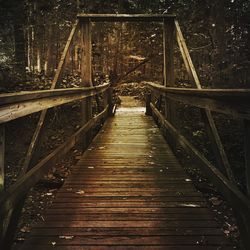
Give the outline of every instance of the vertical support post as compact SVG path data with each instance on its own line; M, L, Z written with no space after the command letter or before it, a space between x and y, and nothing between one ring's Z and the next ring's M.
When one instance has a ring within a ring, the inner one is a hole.
M81 49L82 53L81 60L81 86L84 87L89 87L93 85L92 82L92 51L91 30L91 23L89 20L81 23ZM89 97L82 101L82 125L86 124L92 117L92 99L93 98ZM91 139L91 130L90 132L86 134L86 136L84 140L84 147L87 147Z
M113 114L113 109L114 105L113 100L113 89L112 85L108 88L107 93L107 101L109 106L108 109L108 116L112 116Z
M174 20L172 20L164 19L163 26L163 38L164 60L164 65L163 69L164 77L164 86L173 86L174 84L175 79L174 74L174 37L175 29ZM165 116L174 126L175 122L175 104L171 101L165 97ZM174 149L175 145L172 139L169 138Z
M174 84L174 37L175 26L174 25L174 20L172 20L164 19L163 28L163 39L164 59L164 86L173 86Z
M250 198L250 121L248 120L244 120L245 134L245 165L246 181L247 193Z
M152 114L152 110L150 105L151 101L151 94L147 94L149 95L146 95L146 113L144 113L148 116L151 116Z
M1 124L0 127L0 194L4 189L4 182L5 170L4 172L5 164L5 129L4 124Z

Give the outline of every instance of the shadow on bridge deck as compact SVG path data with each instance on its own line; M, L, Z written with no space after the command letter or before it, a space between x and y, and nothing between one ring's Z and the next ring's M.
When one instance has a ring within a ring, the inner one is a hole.
M73 168L72 172L59 192L51 208L47 210L45 222L34 226L30 237L21 249L43 250L48 249L72 250L77 249L213 249L232 249L229 242L225 237L218 224L214 219L213 214L207 207L206 202L202 196L195 188L169 147L151 117L145 116L143 108L124 105L114 118L110 118L82 157ZM124 98L123 101L128 102L130 98Z

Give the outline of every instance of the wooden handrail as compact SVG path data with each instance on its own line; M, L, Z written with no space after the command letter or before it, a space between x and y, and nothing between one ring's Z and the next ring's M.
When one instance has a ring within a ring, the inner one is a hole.
M89 14L81 13L83 14L78 14L77 18L81 21L85 21L87 20L93 22L163 22L163 20L171 19L171 20L175 18L175 15L165 14L117 14Z
M250 103L250 89L207 89L187 88L182 88L166 87L162 85L149 82L146 82L147 85L153 89L164 93L182 94L185 95L190 96L205 97L209 98L222 100L237 101L245 102L245 101Z
M165 87L161 85L152 83L147 83L150 89L157 92L161 94L165 94L167 98L187 104L192 106L209 110L233 116L238 118L250 120L250 90L248 89L201 89L175 88Z
M40 98L55 96L60 96L66 94L76 93L79 92L79 93L83 91L86 92L94 90L98 91L103 89L106 90L109 85L108 83L104 83L104 84L96 86L90 87L67 88L53 89L46 90L32 91L24 91L12 93L0 94L0 107L1 107L6 104L12 104L23 101L32 100L36 100Z
M8 94L0 96L0 124L31 114L36 112L68 103L79 100L102 93L108 89L110 85L107 83L96 87L76 88L65 89L47 90L41 91L23 92L16 94Z

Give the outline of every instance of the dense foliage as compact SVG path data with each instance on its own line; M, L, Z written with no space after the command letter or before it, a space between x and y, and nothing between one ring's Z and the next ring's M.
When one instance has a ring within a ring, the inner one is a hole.
M2 88L8 87L11 82L23 81L28 78L37 74L51 76L56 67L67 36L78 12L93 13L175 13L184 31L185 36L197 69L204 85L231 87L247 87L249 81L250 53L249 49L250 39L249 29L250 17L250 2L246 0L223 0L219 1L197 0L157 0L153 1L125 0L116 1L112 0L103 1L65 0L11 0L7 1L1 0L0 7L0 79ZM151 61L135 76L149 78L161 81L162 59L162 31L160 26L154 25L147 27L143 24L115 24L111 25L102 24L94 26L94 63L95 75L99 76L113 71L117 74L124 74L132 66L144 58L152 57ZM178 70L182 67L177 52L176 60L177 80L184 81L189 79ZM107 32L103 33L103 25Z

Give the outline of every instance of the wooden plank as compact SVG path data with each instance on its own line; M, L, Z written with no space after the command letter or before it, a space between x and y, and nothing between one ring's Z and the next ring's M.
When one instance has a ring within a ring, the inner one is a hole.
M250 107L249 103L250 95L250 90L243 90L223 89L204 89L182 88L175 88L165 87L161 85L153 83L146 83L151 89L160 93L165 93L168 98L180 102L191 105L192 106L209 110L233 116L234 117L244 119L250 119Z
M111 245L105 246L86 246L85 245L84 250L122 250L126 249L127 250L146 250L179 250L185 248L185 250L201 250L201 245L191 246L181 244L178 244L180 245L170 246L137 246L139 245L133 246L124 246L126 245L120 246L109 246ZM60 245L56 246L46 245L46 250L52 250L56 249L65 250L79 250L79 246L64 246ZM44 245L39 245L36 244L25 247L27 246L21 248L21 250L34 250L32 249L40 250L44 250ZM202 250L218 250L218 246L203 246L202 245ZM222 250L231 250L234 249L230 246L223 246Z
M116 214L112 213L104 214L106 213L100 214L66 214L62 213L57 215L53 214L47 214L44 221L84 221L118 221L155 221L153 220L162 221L172 221L172 220L176 221L180 220L181 221L185 220L189 221L198 220L205 220L210 221L214 219L212 216L208 216L207 214L203 215L200 215L194 214L191 219L190 215L184 214L172 214L168 216L165 214L132 214L133 215L127 214Z
M52 205L47 211L44 222L36 225L30 239L24 245L24 249L29 249L30 246L43 246L47 249L51 242L56 242L56 246L86 248L91 247L95 249L101 246L112 247L116 248L120 246L124 249L143 246L144 250L153 245L166 248L170 244L173 248L182 244L185 248L189 246L195 249L198 240L203 237L209 239L201 246L205 249L209 246L229 246L212 212L207 209L207 205L201 194L195 190L191 181L181 168L169 146L161 146L166 143L158 128L154 128L154 133L148 133L155 125L150 117L145 118L143 113L128 115L124 124L123 114L118 112L115 118L111 118L83 155L77 166L72 168L72 172L57 195ZM118 135L121 143L106 143L113 138L114 134ZM75 236L66 242L58 237L64 235L70 235ZM142 131L144 128L144 136L137 142L137 132ZM135 121L142 121L139 126L130 127ZM157 143L148 140L149 137L153 137ZM119 122L123 123L120 128Z
M71 234L77 236L88 236L95 234L96 236L100 236L104 235L109 236L117 235L115 236L124 235L128 236L141 235L148 236L153 235L157 236L174 235L201 235L222 236L223 234L222 230L218 228L180 228L177 230L169 228L170 229L162 228L122 228L124 229L116 228L90 228L92 229L86 228L72 228L56 228L52 229L48 228L35 228L31 233L32 235L37 236L54 236L67 235Z
M162 22L165 20L173 20L175 17L175 15L169 15L163 14L165 15L155 14L132 14L134 15L126 14L89 14L81 13L83 14L78 14L77 18L81 20L81 21L85 21L87 20L93 22Z
M75 94L79 94L85 92L89 95L91 96L94 94L100 94L108 89L109 84L105 83L104 84L92 87L67 88L43 90L31 91L23 91L19 92L11 93L0 94L0 106L3 107L3 106L7 108L9 104L13 104L17 103L20 105L22 102L27 101L33 100L33 101L44 98L55 97L61 97ZM90 93L93 92L92 94Z
M186 214L190 216L191 217L196 215L194 214L205 214L209 215L213 212L209 211L207 208L201 207L203 208L197 207L192 207L170 208L153 208L141 207L137 208L129 207L123 208L125 207L107 208L101 208L97 207L93 208L81 207L79 208L74 208L75 215L76 214L85 214L98 213L102 214L115 213L127 213L131 214L138 213L142 214L145 213L150 214L159 213L163 213L167 215L170 214ZM58 214L63 213L68 214L72 214L72 209L70 208L56 208L53 206L46 211L50 214Z
M93 86L92 81L92 52L91 23L87 20L81 23L81 78L81 86L83 86L88 87ZM85 124L91 119L92 115L92 99L90 98L86 98L88 99L83 100L81 104L82 112L82 122L83 126ZM91 132L91 131L85 136L84 140L83 147L86 148L90 142L92 137Z
M4 123L39 111L65 104L76 101L82 100L85 98L90 97L103 92L107 90L110 84L105 84L100 86L87 88L75 89L66 89L60 90L46 91L45 95L41 94L38 95L34 94L34 99L29 99L24 101L20 101L8 104L0 107L0 123ZM45 117L45 113L43 113L40 115ZM23 97L20 95L20 100ZM36 136L39 135L35 132ZM31 141L34 143L34 140Z
M163 93L165 93L181 95L190 96L213 99L224 101L237 102L248 103L250 95L250 89L206 89L190 88L186 88L166 87L162 85L151 82L145 82L148 86L153 88L154 90L158 89L159 93L165 92Z
M4 183L5 177L5 127L4 125L0 125L0 194L3 190L4 192L5 181Z
M136 228L140 227L145 228L150 228L154 227L161 228L191 228L189 227L198 228L202 228L206 227L211 228L211 227L216 228L218 228L218 224L215 220L211 221L204 220L196 221L188 221L182 220L184 221L162 221L164 222L158 221L71 221L67 222L63 221L59 222L54 222L56 221L51 222L47 221L46 224L46 228L63 228L67 227L76 228L93 228L91 227L98 228ZM36 228L42 227L41 228L45 227L41 224L40 226L39 224L35 226L37 227Z
M155 236L135 236L131 237L123 236L104 237L86 236L82 237L80 236L76 236L71 240L66 240L62 238L58 237L47 237L47 241L42 237L34 237L29 244L48 245L48 241L51 242L56 241L58 245L83 245L87 246L92 245L99 246L97 245L118 246L120 245L125 246L168 246L176 245L184 241L186 246L196 245L198 241L202 243L199 244L205 244L203 243L205 240L207 245L230 245L229 241L223 237L217 236L206 236L204 240L202 236L167 236L163 237Z

